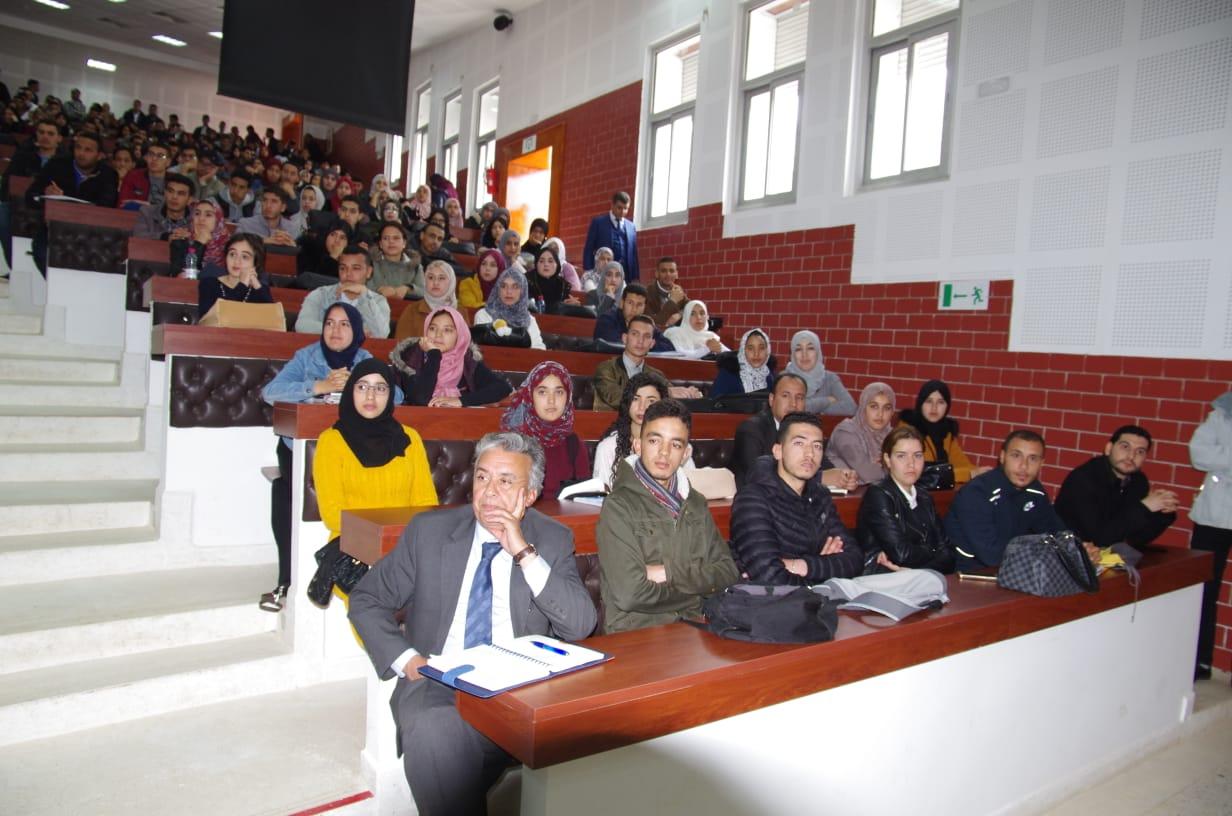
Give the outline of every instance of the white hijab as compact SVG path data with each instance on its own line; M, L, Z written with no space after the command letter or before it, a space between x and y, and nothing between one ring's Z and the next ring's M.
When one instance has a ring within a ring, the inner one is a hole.
M689 319L693 312L694 308L700 306L708 322L709 316L705 303L699 300L690 300L685 305L680 323L664 331L664 336L671 342L678 351L692 351L698 349L705 348L708 341L720 339L717 334L707 329L699 331L693 329Z

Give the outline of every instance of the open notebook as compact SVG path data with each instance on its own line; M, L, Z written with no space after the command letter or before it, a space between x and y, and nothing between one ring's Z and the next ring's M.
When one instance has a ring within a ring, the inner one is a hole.
M422 675L478 697L486 697L558 674L570 672L609 660L611 655L541 635L530 635L497 644L486 644L449 655L430 657L426 666L419 669Z

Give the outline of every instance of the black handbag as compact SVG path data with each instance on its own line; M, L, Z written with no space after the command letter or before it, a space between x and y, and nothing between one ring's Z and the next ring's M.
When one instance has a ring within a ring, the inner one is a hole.
M1099 582L1097 574L1081 543L1071 531L1057 533L1024 535L1013 538L1007 545L997 576L998 586L1043 597L1057 597L1099 590Z
M471 330L472 340L476 345L524 348L530 348L532 342L527 328L508 326L510 333L503 336L497 333L490 322L474 326Z
M334 538L314 554L318 567L308 585L307 594L310 600L319 607L328 607L332 596L332 590L336 586L348 595L369 570L369 565L355 559L340 550L340 538Z
M838 601L832 601L804 587L744 583L732 585L705 600L703 608L707 624L694 624L724 638L764 643L808 643L832 640L838 624Z
M915 486L929 491L938 490L952 490L955 486L955 477L953 465L947 461L927 464L917 481Z

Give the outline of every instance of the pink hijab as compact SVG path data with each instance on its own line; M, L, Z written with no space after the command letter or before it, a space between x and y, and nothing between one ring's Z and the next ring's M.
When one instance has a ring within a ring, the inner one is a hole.
M425 330L435 316L441 313L448 313L454 322L457 332L457 342L451 351L443 353L432 397L457 397L461 394L458 384L463 375L466 356L470 349L471 335L465 319L457 310L451 307L442 307L430 312L425 321Z

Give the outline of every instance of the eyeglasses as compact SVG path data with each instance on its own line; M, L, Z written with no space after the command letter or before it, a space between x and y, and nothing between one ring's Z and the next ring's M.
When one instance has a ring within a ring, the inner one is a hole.
M161 152L154 152L152 151L147 153L147 156L152 159L166 160L170 158L169 153Z
M356 384L355 389L361 394L366 394L370 392L377 395L384 395L388 394L390 389L388 385L383 383L372 384L361 382Z

